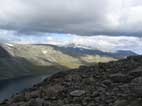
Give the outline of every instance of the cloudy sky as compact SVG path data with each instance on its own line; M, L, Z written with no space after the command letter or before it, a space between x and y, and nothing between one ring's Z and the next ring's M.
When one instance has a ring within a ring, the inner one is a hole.
M0 42L21 42L26 43L24 42L32 43L39 42L37 43L50 42L52 38L52 43L61 41L64 42L70 42L75 41L72 39L79 39L80 44L83 41L86 45L85 41L89 41L91 46L98 47L101 43L103 47L100 48L105 48L107 47L113 49L117 47L120 49L129 49L137 52L142 54L142 42L141 44L142 36L142 0L0 0Z

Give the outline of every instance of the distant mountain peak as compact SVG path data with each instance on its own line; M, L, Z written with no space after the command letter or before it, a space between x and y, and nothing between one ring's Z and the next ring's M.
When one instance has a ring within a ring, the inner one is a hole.
M67 48L69 47L76 48L77 48L81 50L85 49L92 50L96 50L101 51L107 53L123 53L121 52L125 53L124 52L127 54L138 55L130 50L111 50L106 48L104 49L105 48L96 47L96 48L91 46L85 45L74 43L70 43L66 45L63 46ZM62 45L61 47L63 47ZM58 45L57 44L57 46L58 46Z

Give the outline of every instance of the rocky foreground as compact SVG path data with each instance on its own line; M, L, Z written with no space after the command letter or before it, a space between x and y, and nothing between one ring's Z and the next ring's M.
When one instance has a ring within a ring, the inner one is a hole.
M142 56L137 56L135 57L128 57L127 59L116 61L118 62L100 63L98 64L90 67L82 66L78 69L75 69L63 72L60 72L45 80L40 84L33 86L33 88L24 91L12 97L8 100L3 101L0 105L1 106L142 106Z

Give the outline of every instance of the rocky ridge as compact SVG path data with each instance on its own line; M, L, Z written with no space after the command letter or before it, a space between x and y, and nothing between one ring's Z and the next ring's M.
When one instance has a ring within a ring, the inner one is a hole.
M77 69L73 69L68 71L62 72L60 72L44 80L42 83L35 85L30 89L25 90L22 92L12 97L8 100L3 101L0 105L1 106L142 106L142 56L137 56L133 57L129 57L126 59L121 60L114 62L104 63L100 63L96 64L93 66L81 66Z

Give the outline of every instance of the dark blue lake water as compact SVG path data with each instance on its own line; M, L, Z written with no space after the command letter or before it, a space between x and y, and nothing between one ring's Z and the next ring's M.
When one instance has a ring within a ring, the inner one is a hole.
M37 84L41 82L46 78L52 75L52 74L50 75L43 75L31 77L27 77L16 79L1 81L0 84L0 101L2 101L2 100L10 98L13 94L14 95L19 92L27 88L31 88L34 84Z

